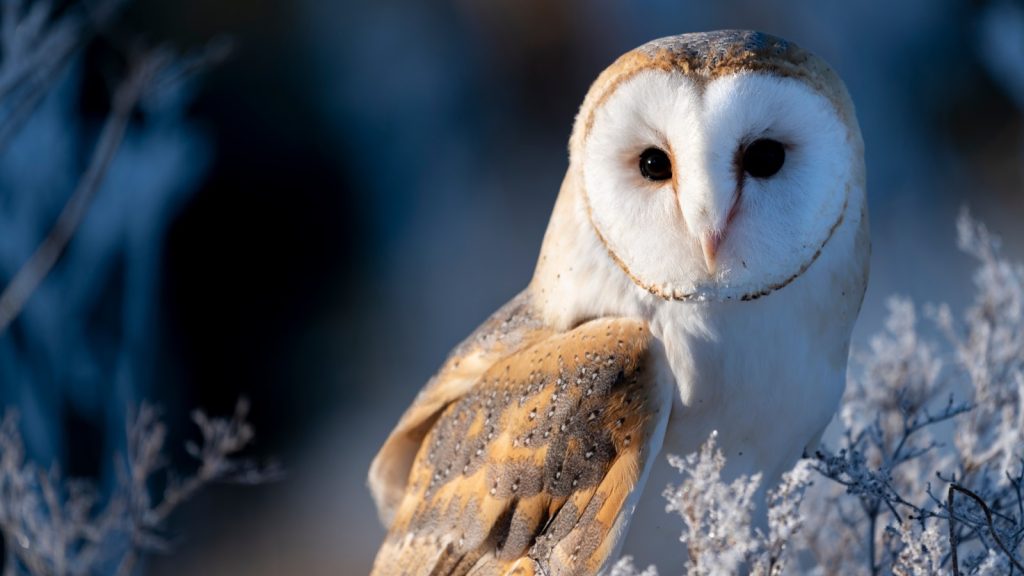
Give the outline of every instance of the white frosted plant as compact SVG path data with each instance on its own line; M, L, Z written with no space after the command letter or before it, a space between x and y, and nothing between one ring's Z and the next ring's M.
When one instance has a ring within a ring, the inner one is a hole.
M938 523L933 522L926 528L922 528L917 522L905 521L897 527L899 539L898 552L892 568L892 573L897 576L931 576L943 572L944 559L948 553L947 535L940 531Z
M751 528L751 519L755 509L755 495L761 482L761 475L743 476L726 483L721 474L726 460L716 444L717 433L713 433L698 452L684 457L669 456L669 461L681 474L682 482L668 487L663 493L667 501L666 512L678 514L683 521L683 530L680 540L687 548L688 556L685 572L688 576L724 576L736 574L745 569L755 576L776 576L782 574L791 553L790 541L803 525L804 518L800 513L800 504L810 483L812 470L807 461L803 461L785 475L777 488L768 493L769 534L765 535L760 529ZM625 557L611 569L611 576L656 576L657 572L652 566L640 572L629 557Z
M658 576L657 570L652 566L647 567L644 571L640 571L635 565L631 556L625 556L612 566L607 576Z
M154 407L145 404L127 419L128 451L118 459L119 480L111 495L103 498L91 482L63 478L55 466L45 470L27 458L14 411L8 412L0 421L0 529L5 547L4 576L27 573L36 576L64 576L102 574L125 576L136 573L139 558L151 553L167 553L173 549L166 528L172 513L206 487L215 483L259 484L280 477L278 466L259 464L238 456L252 441L254 432L247 420L248 402L241 400L230 418L211 418L201 411L192 413L202 442L186 444L186 451L196 460L196 470L183 476L167 468L166 428ZM153 490L155 484L164 486L162 491Z
M781 482L776 488L768 492L767 501L768 526L769 532L767 536L757 533L761 551L752 563L751 574L755 576L777 576L783 574L795 549L792 543L797 535L801 533L805 520L802 505L809 487L811 486L814 472L809 460L800 460L792 470L783 475Z
M990 573L1004 561L1020 573L1024 527L1021 460L1024 449L1024 268L1001 257L998 240L964 211L957 222L959 248L979 262L973 277L974 300L958 321L947 305L925 308L932 334L944 336L944 342L933 340L918 326L915 307L908 299L892 299L885 332L872 339L868 354L856 356L841 414L843 434L836 452L823 449L819 456L819 471L845 488L845 499L855 498L859 505L843 518L847 529L861 532L866 556L860 560L870 574ZM844 498L832 496L837 505Z
M742 476L729 483L722 481L721 474L726 459L716 445L716 432L712 434L698 452L685 457L669 456L669 463L685 477L679 485L668 487L663 494L668 502L665 511L677 513L684 521L685 529L680 539L687 547L689 558L686 568L688 574L697 576L735 574L742 563L757 550L759 543L753 536L750 524L754 497L761 480L760 474L750 477Z

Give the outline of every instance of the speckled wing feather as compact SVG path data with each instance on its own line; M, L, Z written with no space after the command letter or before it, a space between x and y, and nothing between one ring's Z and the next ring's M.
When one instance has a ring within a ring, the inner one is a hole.
M382 521L386 526L391 523L396 509L404 495L407 480L415 457L425 436L444 408L467 392L494 363L532 343L550 336L552 332L538 319L528 291L523 291L490 316L483 324L453 350L435 376L430 379L404 414L372 462L368 476L368 483Z
M659 389L650 351L650 335L645 322L629 319L597 319L564 333L549 335L498 361L432 422L415 457L401 502L375 563L373 574L380 576L408 575L521 574L570 575L598 574L616 554L650 454L659 449L670 402Z

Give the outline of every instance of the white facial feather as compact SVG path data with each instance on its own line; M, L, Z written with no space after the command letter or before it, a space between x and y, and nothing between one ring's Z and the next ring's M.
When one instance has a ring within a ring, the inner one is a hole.
M581 158L584 183L593 222L612 252L639 282L672 296L695 295L701 299L726 300L769 291L803 271L830 236L848 198L847 184L854 169L856 147L832 103L800 81L753 72L716 78L702 87L680 73L650 70L636 75L619 86L597 112ZM764 137L785 144L786 158L781 171L764 180L745 174L740 163L745 146ZM652 147L667 151L672 159L673 178L658 182L646 181L639 171L640 153ZM699 240L705 234L719 234L718 268L708 272Z

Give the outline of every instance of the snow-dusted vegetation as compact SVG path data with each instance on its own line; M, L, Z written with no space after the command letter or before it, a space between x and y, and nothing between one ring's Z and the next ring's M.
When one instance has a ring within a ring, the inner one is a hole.
M768 534L752 526L759 476L722 480L723 457L712 436L699 453L671 459L682 475L681 484L666 488L667 512L681 515L681 543L689 551L688 575L726 575L745 570L760 575L796 573L919 576L935 574L996 575L1024 573L1024 268L1000 256L999 240L964 211L957 223L959 248L976 260L973 302L958 316L946 305L920 307L906 298L891 298L885 328L871 339L867 350L852 354L847 388L838 417L841 431L836 445L823 445L814 458L801 461L768 496ZM654 573L652 569L640 572L625 558L612 571L619 576Z
M252 484L269 481L281 474L276 465L261 465L237 455L252 442L254 431L247 421L248 403L240 400L231 418L212 418L199 410L192 413L202 441L186 444L186 452L197 461L194 470L185 474L168 469L167 430L154 406L144 405L127 419L128 450L115 461L118 477L113 493L103 496L93 483L63 478L57 467L44 468L26 458L16 413L8 412L0 422L0 529L5 547L4 575L28 573L37 576L57 576L87 574L133 574L140 558L149 553L171 552L173 539L166 526L171 513L209 484L221 482Z

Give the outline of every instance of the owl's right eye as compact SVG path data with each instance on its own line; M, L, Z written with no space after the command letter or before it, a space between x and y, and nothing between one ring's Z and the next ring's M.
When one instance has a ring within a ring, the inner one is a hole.
M672 175L671 162L668 156L664 151L657 148L648 148L641 153L639 164L640 171L643 177L652 181L660 181L669 179Z

